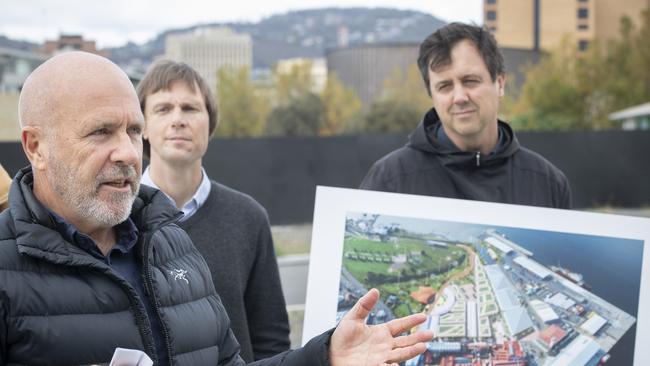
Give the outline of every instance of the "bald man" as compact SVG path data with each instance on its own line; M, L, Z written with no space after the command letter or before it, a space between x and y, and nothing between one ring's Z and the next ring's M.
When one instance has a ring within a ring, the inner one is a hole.
M209 270L187 235L175 224L180 215L163 193L140 185L143 117L136 94L127 76L108 60L88 53L72 52L53 57L34 71L25 82L19 104L22 146L31 165L21 170L13 180L10 193L10 208L0 215L0 364L65 365L108 363L116 347L143 350L159 365L243 365L238 345L230 329L227 315L214 289ZM255 365L387 365L411 358L425 350L424 342L432 336L428 331L399 336L423 321L426 316L419 314L374 327L365 326L364 320L378 299L378 291L372 290L357 303L336 328L312 340L303 348L260 361Z

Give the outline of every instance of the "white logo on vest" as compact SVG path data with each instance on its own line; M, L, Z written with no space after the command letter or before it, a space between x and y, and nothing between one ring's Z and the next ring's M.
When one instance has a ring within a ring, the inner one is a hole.
M174 280L184 280L188 285L189 283L189 282L187 278L186 279L187 270L179 269L169 270L170 275L173 276Z

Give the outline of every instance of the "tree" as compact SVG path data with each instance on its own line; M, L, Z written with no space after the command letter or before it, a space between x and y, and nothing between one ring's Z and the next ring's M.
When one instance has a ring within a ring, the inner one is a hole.
M360 99L353 89L345 87L335 73L329 73L325 87L321 94L321 97L324 108L324 117L323 124L318 133L323 136L333 135L342 133L356 116L360 113L362 104Z
M414 129L422 115L414 106L402 102L391 100L385 100L383 101L375 102L359 122L359 124L356 128L357 132L384 133L408 133Z
M250 71L248 67L244 67L236 69L225 67L218 70L218 88L217 92L219 123L218 133L222 136L234 137L258 136L263 132L266 119L270 109L268 100L261 95L260 91L256 89L250 79Z
M425 88L419 69L416 64L411 64L405 74L398 67L392 72L390 77L384 81L384 88L382 93L381 100L389 100L406 105L415 110L420 114L419 118L432 107L432 101Z
M383 92L379 99L373 103L368 111L360 118L355 119L350 125L350 129L354 132L389 133L408 133L415 128L425 112L432 107L432 102L425 89L417 66L413 63L404 75L400 69L395 69L389 78L385 80Z
M323 104L319 96L313 93L308 94L290 99L286 105L279 105L272 110L268 117L266 127L266 134L277 136L316 136L323 123L324 109Z
M301 63L297 63L291 66L290 70L287 72L281 70L276 66L273 73L274 74L276 93L276 105L286 105L291 102L312 93L314 83L311 72L312 64L309 60Z
M553 130L577 128L582 122L584 114L584 97L578 87L578 82L575 70L577 65L575 61L578 56L578 49L570 39L565 38L557 48L526 72L526 81L522 88L522 93L519 99L515 104L511 113L515 115L509 120L516 129L527 130Z
M539 130L561 129L600 129L614 126L607 116L617 110L646 102L650 93L650 29L650 9L642 12L642 25L637 29L628 17L622 17L620 25L620 37L605 45L597 41L593 42L586 52L579 52L572 40L566 39L539 63L528 70L520 97L513 103L506 102L504 109L514 127L518 129Z

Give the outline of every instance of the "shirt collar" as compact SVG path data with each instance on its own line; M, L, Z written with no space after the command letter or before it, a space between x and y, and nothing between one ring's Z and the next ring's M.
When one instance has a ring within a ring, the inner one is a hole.
M448 136L444 130L441 122L433 125L433 135L445 146L453 150L459 150L458 148ZM494 154L501 151L505 144L504 134L499 126L498 133L498 138L497 143L494 148L489 154L490 155Z
M96 257L104 258L105 257L101 252L92 238L86 234L80 232L74 225L69 223L64 219L52 211L49 211L50 215L55 223L57 231L61 234L64 239ZM138 230L130 217L125 221L115 226L116 234L116 243L112 250L118 250L124 253L128 253L134 247L137 242L138 236Z
M193 196L189 201L185 203L181 209L184 215L179 221L184 221L188 219L207 201L211 188L211 183L203 166L201 169L202 175L202 179L200 184ZM149 166L148 166L142 175L141 179L141 183L157 189L164 193L171 201L175 203L175 201L155 184L151 178Z

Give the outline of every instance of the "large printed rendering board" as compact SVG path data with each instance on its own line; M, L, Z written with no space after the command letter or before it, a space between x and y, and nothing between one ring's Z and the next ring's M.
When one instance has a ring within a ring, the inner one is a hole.
M303 342L334 326L362 294L374 287L381 291L380 301L367 320L373 325L418 312L428 314L425 327L433 330L436 336L424 354L407 362L407 366L451 364L494 365L502 364L528 366L596 365L604 361L615 366L650 365L649 266L650 220L642 218L522 206L326 187L317 187L303 337Z

